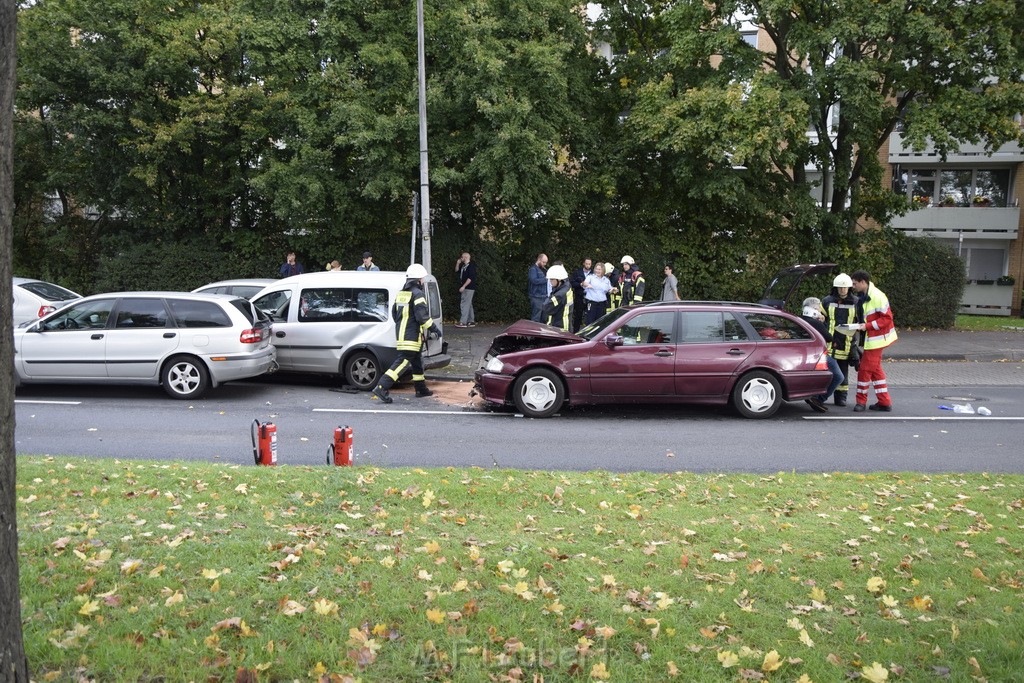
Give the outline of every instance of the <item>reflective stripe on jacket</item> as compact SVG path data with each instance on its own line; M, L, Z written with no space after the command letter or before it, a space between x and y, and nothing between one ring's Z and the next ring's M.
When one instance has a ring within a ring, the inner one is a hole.
M897 340L897 335L894 327L892 313L886 295L873 284L869 282L866 297L862 302L866 337L864 345L864 350L869 350L885 348Z
M645 288L645 280L641 271L632 269L630 271L622 273L619 277L619 285L621 305L627 305L642 302Z
M823 306L826 312L829 333L834 338L830 347L831 355L838 360L844 360L848 358L856 337L838 333L835 329L837 325L850 325L858 322L857 298L849 291L845 298L841 298L836 294L831 294L823 299Z
M424 334L434 324L429 314L424 294L415 280L406 283L405 287L396 296L393 312L396 326L396 348L400 351L421 351Z
M547 324L565 330L570 330L570 322L572 318L574 305L574 294L569 281L563 281L552 293L550 298L546 301L542 315L542 319L546 318Z

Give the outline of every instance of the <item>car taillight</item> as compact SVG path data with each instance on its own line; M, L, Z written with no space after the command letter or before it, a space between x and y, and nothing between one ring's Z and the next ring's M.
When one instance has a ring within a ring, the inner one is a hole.
M261 341L265 338L265 330L262 328L250 328L242 331L240 335L240 343L257 343Z
M39 307L36 318L39 318L52 312L56 310L56 307L51 305L43 305Z
M815 370L828 370L827 355L827 351L821 354L815 367Z

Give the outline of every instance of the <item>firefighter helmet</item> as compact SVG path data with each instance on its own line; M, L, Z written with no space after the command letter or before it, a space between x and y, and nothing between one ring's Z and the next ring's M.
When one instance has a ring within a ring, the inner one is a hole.
M634 259L630 256L628 255L624 255L620 261L620 263L624 264L635 265L635 263Z
M417 263L413 263L406 269L406 279L421 279L427 276L428 274L424 266Z
M839 288L848 288L852 287L852 280L848 274L844 273L841 273L835 277L833 281L833 286Z
M552 279L560 281L568 279L568 274L564 267L564 266L556 264L549 268L546 275L547 279Z

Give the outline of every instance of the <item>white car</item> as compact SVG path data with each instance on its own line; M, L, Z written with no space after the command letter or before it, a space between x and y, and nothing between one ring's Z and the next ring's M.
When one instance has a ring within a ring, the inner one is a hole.
M81 298L80 294L48 282L27 278L13 277L13 326L16 327L25 322L37 319L62 307L66 304Z
M250 299L268 285L276 281L276 279L268 278L250 278L248 279L237 279L214 282L203 286L193 290L193 293L203 293L230 294Z
M277 369L275 346L270 343L271 323L247 299L226 295L167 292L127 292L94 295L83 299L14 331L15 376L17 383L85 383L162 385L169 397L180 399L196 399L210 387L229 381L257 376Z

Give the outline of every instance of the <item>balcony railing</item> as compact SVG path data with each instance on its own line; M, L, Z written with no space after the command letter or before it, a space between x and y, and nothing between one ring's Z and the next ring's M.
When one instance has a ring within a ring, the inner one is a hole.
M1015 290L1014 286L1001 286L993 284L980 285L971 283L966 286L961 302L960 312L987 315L1010 316L1013 304L1013 295Z
M893 227L918 236L923 235L950 238L957 237L962 233L964 238L1012 240L1017 239L1020 220L1020 207L943 207L929 206L892 219Z
M981 144L963 144L958 149L949 153L944 163L931 143L924 150L915 151L908 145L904 145L902 135L893 132L890 136L889 153L889 163L939 162L944 164L959 163L1017 163L1024 162L1024 150L1018 143L1010 143L1002 146L995 152L990 155Z

